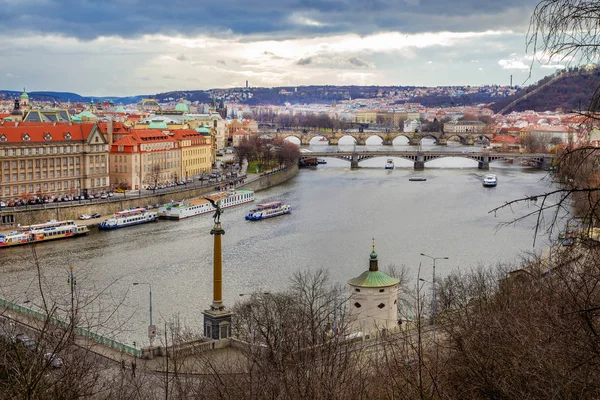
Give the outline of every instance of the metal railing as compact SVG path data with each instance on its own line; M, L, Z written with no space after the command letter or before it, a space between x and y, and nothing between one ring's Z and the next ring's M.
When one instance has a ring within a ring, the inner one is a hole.
M142 350L126 344L117 341L94 332L89 331L79 327L75 327L73 330L75 334L93 341L99 344L119 351L132 356L140 358L142 355ZM0 307L12 310L16 312L41 321L49 320L54 325L60 326L63 328L68 328L68 323L46 314L11 302L0 297Z

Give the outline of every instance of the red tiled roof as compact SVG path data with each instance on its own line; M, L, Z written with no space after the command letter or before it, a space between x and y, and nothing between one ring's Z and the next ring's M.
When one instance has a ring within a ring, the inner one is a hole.
M121 134L129 132L129 127L124 124L125 123L113 121L113 134ZM108 122L98 122L98 127L101 133L106 134L109 132L107 130L108 126Z
M491 140L492 143L501 143L512 144L516 144L520 142L519 138L511 136L512 135L498 135Z
M138 146L142 144L153 143L171 142L176 144L176 140L170 135L157 130L140 130L132 129L129 135L125 136L113 143L111 150L111 152L126 153L133 153L133 146ZM143 150L138 147L137 152L142 152L165 151L165 149L151 150ZM118 149L119 145L124 147L123 151L119 152Z
M0 144L5 143L16 143L29 142L37 143L62 142L83 142L88 138L95 124L80 124L58 123L32 122L21 122L17 123L11 122L5 122L0 124ZM70 139L65 138L70 134ZM4 136L7 141L2 141ZM29 140L24 140L27 136Z
M246 135L250 134L246 131L241 129L236 131L232 134L232 136L241 135Z

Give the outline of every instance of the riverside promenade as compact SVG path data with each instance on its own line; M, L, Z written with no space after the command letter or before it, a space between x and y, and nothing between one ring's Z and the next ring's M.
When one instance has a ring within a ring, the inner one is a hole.
M295 164L284 168L268 171L258 174L247 174L215 182L209 182L200 185L196 184L188 186L176 186L167 190L163 189L155 193L151 191L132 191L122 194L117 194L107 199L100 199L92 201L60 203L51 203L30 207L13 207L0 209L0 216L5 218L11 216L12 224L0 225L0 233L6 233L17 228L19 224L23 226L42 223L51 220L74 220L79 225L96 226L105 220L111 217L113 213L133 207L146 207L150 205L154 208L158 205L200 197L213 192L227 188L252 190L259 191L275 186L295 177L298 172L298 168ZM100 218L80 220L79 216L83 214L91 215L95 213L101 214ZM243 181L231 186L228 182Z

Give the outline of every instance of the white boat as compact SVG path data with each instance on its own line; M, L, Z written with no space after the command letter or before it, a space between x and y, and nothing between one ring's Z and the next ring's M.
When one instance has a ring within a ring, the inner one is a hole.
M170 204L166 204L159 207L158 214L159 218L176 219L182 219L215 211L215 207L205 198L198 198ZM216 193L206 196L219 204L222 209L236 206L254 201L254 192L250 190L231 190L229 191Z
M81 236L89 233L89 228L84 225L78 226L71 220L59 221L53 220L46 223L22 227L18 230L5 234L0 234L0 248L31 243L42 242L52 240Z
M258 204L256 208L249 211L248 215L245 218L246 220L255 221L261 220L278 216L291 213L291 206L278 201L268 203Z
M145 208L132 208L134 209L125 210L114 213L112 217L99 224L99 229L107 230L121 228L150 222L157 221L158 217L158 213L149 211Z
M497 184L497 176L493 174L486 174L482 182L483 186L486 187L495 187Z
M386 166L385 164L385 169L394 169L394 164L392 159L387 159Z

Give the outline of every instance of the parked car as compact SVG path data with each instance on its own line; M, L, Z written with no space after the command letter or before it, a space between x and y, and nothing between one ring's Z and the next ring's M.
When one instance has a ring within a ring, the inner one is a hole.
M102 199L107 199L108 197L108 195L106 194L101 194L100 197Z
M4 201L0 201L0 207L6 207L7 206L5 202Z
M54 368L61 368L64 364L62 359L51 353L46 353L44 356L49 365Z
M79 219L82 220L88 220L92 217L91 216L87 214L83 214L79 216Z
M99 213L95 213L91 215L91 218L100 218L101 216L101 214Z

